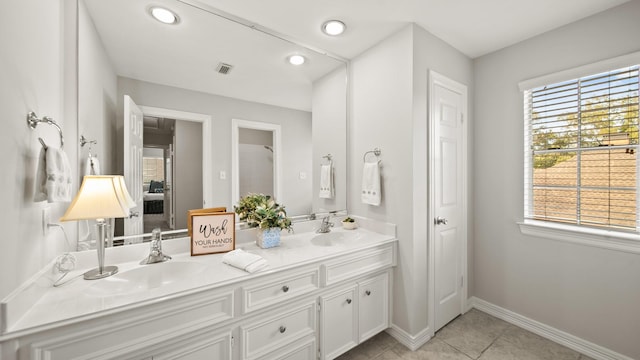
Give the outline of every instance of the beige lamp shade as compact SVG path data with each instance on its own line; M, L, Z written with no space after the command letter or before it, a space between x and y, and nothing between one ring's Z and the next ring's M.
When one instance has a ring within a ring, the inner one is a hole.
M65 221L94 219L117 218L129 217L129 208L127 199L125 195L126 189L117 176L85 176L78 192L66 212L59 221Z
M126 200L128 208L131 209L131 208L135 208L137 205L133 198L130 195L126 186L124 176L120 175L116 175L119 185L119 190L122 194Z

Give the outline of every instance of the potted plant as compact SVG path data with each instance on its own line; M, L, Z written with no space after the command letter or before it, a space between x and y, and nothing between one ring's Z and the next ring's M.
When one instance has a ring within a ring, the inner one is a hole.
M280 242L280 236L281 230L291 230L291 220L287 217L285 207L277 203L270 195L258 194L249 194L239 200L238 205L233 208L238 215L240 221L245 221L249 227L259 227L258 238L258 245L263 248L268 248L278 246Z
M357 228L357 224L353 218L347 217L343 220L342 221L342 225L344 229L351 230Z

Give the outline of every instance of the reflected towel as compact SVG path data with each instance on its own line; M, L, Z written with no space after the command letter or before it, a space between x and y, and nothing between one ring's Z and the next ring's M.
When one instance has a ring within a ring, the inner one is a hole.
M332 163L324 165L321 165L320 178L320 185L319 198L325 198L330 199L334 197L334 189L333 170Z
M88 156L83 165L83 173L85 176L88 175L101 175L100 164L99 159L95 156Z
M365 162L364 164L362 182L361 200L364 204L368 204L372 205L379 206L381 201L380 180L380 171L378 162L373 163L369 163Z
M223 263L224 263L251 273L263 270L268 268L268 264L265 259L258 255L246 252L241 249L236 249L225 254L222 259Z
M71 172L69 161L65 152L59 149L50 147L41 149L36 176L36 188L34 201L62 202L71 202L72 189Z

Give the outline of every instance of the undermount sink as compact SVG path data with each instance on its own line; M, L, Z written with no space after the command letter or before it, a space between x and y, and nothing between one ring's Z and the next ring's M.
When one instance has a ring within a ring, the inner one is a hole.
M164 286L187 279L205 270L206 265L200 263L192 262L168 261L166 262L147 265L122 272L106 278L98 280L93 284L87 288L87 294L94 296L108 296L132 294Z
M311 240L311 244L318 246L332 246L342 244L346 242L351 241L357 239L360 235L354 232L331 232L315 235Z

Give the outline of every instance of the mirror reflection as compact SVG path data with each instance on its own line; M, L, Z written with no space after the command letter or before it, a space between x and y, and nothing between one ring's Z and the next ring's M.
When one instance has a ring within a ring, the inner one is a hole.
M290 216L346 209L346 63L271 35L265 30L244 25L240 20L194 1L166 0L154 1L152 5L165 7L178 15L178 23L170 25L155 20L149 13L151 3L145 0L80 0L78 37L79 57L79 133L98 142L93 147L94 156L100 158L103 174L124 174L129 188L138 205L134 211L139 215L116 225L116 235L137 235L158 226L164 229L186 229L186 211L194 208L224 206L230 210L243 192L272 190L277 200L285 205ZM319 198L319 169L325 154L332 154L335 178L335 197ZM234 121L267 126L240 126L241 134L235 141ZM297 67L287 62L291 55L302 55L306 61ZM138 145L126 134L135 132L141 127L142 141ZM125 94L141 112L125 110ZM270 132L259 141L244 130ZM187 135L179 135L180 124L191 125ZM276 138L273 127L279 128L279 145ZM81 148L80 157L87 157L86 150ZM265 141L270 133L272 142Z

